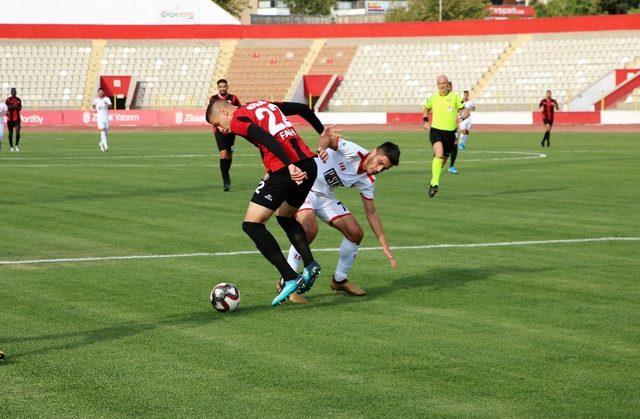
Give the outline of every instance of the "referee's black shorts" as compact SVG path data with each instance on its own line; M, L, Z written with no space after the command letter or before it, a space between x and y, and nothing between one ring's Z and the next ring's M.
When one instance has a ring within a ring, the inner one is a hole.
M431 127L429 134L430 141L432 145L438 142L441 142L443 146L444 155L449 156L456 147L456 130L450 131L442 130Z
M283 202L287 202L291 207L298 208L303 204L317 177L317 166L314 158L308 158L295 163L301 170L307 173L307 178L299 185L294 181L291 178L288 168L285 167L275 172L269 173L260 182L253 195L251 201L252 202L275 211L280 207Z
M12 121L7 121L7 126L10 131L16 127L20 127L21 126L21 122L19 118L18 120Z
M220 151L226 150L232 153L235 141L235 134L229 133L231 134L224 134L216 130L214 133L219 152Z

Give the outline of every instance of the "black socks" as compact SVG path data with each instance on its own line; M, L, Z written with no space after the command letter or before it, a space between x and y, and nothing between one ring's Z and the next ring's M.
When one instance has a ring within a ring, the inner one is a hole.
M306 234L301 224L293 217L288 217L276 216L277 221L286 233L290 242L301 256L303 260L304 266L307 266L314 261L309 245Z
M267 230L265 225L260 223L243 222L242 226L243 230L254 242L257 248L268 261L277 268L280 274L285 281L296 279L297 274L291 267L284 256L278 243L271 233Z
M224 185L229 184L230 184L230 168L232 163L232 159L220 159L220 169Z
M451 150L450 161L450 167L454 167L458 152L457 144L454 144L454 147L452 151Z

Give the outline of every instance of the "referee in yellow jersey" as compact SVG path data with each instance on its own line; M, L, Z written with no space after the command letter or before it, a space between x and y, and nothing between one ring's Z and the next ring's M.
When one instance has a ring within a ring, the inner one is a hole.
M450 91L448 78L444 75L440 75L437 79L438 94L435 94L428 98L424 105L424 129L429 131L429 136L432 146L434 154L434 158L432 162L432 176L428 192L429 197L434 197L438 191L440 176L448 157L456 146L457 119L458 113L464 106L462 99L457 93ZM428 118L431 113L431 120Z

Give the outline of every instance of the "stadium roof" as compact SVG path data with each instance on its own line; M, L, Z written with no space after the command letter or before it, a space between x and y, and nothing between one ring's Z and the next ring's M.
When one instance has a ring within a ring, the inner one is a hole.
M216 4L209 0L22 0L4 2L0 16L0 23L15 24L41 24L134 25L174 25L178 24L197 25L240 24L239 20L235 18Z

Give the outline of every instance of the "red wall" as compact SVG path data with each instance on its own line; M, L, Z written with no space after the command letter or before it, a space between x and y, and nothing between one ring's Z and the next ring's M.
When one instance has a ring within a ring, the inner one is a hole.
M526 33L577 32L613 30L640 30L640 15L613 15L510 20L493 20L371 24L276 25L91 25L22 25L0 24L0 37L6 38L103 39L212 39L319 38L403 37L429 36L480 35L492 35Z
M616 86L617 86L624 82L628 81L628 74L634 74L638 72L640 72L640 69L616 69L615 72L616 82L615 80Z

